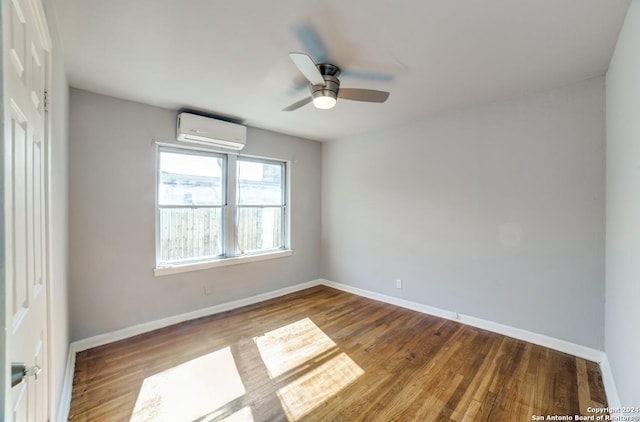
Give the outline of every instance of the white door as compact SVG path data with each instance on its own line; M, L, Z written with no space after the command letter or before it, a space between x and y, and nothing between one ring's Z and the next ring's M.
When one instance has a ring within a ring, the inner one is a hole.
M47 317L48 271L47 214L48 182L47 171L49 150L45 106L45 89L49 80L50 40L40 0L2 0L3 62L4 92L3 96L4 114L3 176L4 180L6 315L5 340L7 367L13 362L25 363L32 373L16 386L6 385L4 417L5 421L44 421L48 419Z

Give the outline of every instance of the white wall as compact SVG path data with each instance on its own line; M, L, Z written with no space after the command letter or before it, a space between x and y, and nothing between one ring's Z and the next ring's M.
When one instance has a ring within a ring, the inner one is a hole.
M52 421L57 413L57 408L61 397L69 345L68 284L68 149L69 87L67 81L52 0L44 0L43 4L52 41L52 83L50 87L50 118L51 125L50 174L51 200L50 204L51 218L50 244L51 246L49 292L50 313L51 317L49 324L50 356L50 384L54 396L50 397L49 408Z
M550 91L453 113L389 130L323 144L322 178L322 276L330 280L513 326L597 349L603 349L604 293L604 195L605 101L604 78L600 77ZM395 288L396 278L405 281L402 291Z
M623 405L640 406L640 338L638 334L640 325L640 53L640 1L634 0L631 4L606 77L607 97L607 120L606 225L606 303L605 348L614 376L619 397Z
M76 340L246 297L319 278L320 218L320 171L321 147L317 142L250 128L248 134L248 144L242 153L292 160L291 216L293 256L270 260L154 278L152 271L155 264L155 176L156 150L151 140L174 140L176 111L163 109L73 89L70 98L70 290L71 338ZM212 292L208 295L204 294L205 287Z

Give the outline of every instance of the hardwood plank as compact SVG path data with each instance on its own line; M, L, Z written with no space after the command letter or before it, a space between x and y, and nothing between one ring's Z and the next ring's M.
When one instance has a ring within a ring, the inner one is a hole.
M587 369L588 381L590 388L591 399L595 407L608 407L608 402L606 396L604 385L601 372L597 363L588 361L586 361Z
M482 406L480 401L473 397L479 392L487 390L488 384L491 380L491 375L495 367L495 361L492 357L497 351L500 346L500 338L492 335L488 331L480 330L480 334L483 341L483 347L474 351L474 365L465 372L467 380L465 391L457 391L458 395L462 392L462 396L459 398L455 395L450 398L448 405L453 411L451 415L451 419L456 420L467 420L479 413Z
M258 421L388 421L427 420L478 421L530 420L533 415L584 415L588 406L607 406L599 367L595 363L483 330L360 297L323 286L310 289L242 308L186 322L78 353L73 384L70 421L152 421L156 420L221 421L228 417Z
M585 361L580 359L576 359L576 368L577 380L579 408L581 413L586 414L592 414L587 412L587 408L591 406L591 396L588 381L587 366Z
M475 400L472 400L461 419L457 419L455 420L460 420L463 422L472 422L478 420L477 415L481 407L481 403Z

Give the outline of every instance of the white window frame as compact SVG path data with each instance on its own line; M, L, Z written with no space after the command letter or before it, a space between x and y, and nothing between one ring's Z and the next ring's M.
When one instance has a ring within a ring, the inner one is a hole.
M219 267L291 256L293 252L291 248L290 239L291 216L290 197L291 166L289 160L249 155L240 155L236 153L200 148L183 147L172 144L157 144L156 153L155 224L156 250L156 265L154 269L154 276L160 276ZM169 263L161 263L160 250L160 208L159 199L160 165L160 155L163 151L210 156L224 156L225 160L226 177L225 196L222 208L223 227L222 256L212 258L196 259L173 264ZM283 164L284 187L283 220L282 224L283 238L283 247L262 251L255 251L239 255L236 238L238 208L237 199L237 163L240 157L252 161Z

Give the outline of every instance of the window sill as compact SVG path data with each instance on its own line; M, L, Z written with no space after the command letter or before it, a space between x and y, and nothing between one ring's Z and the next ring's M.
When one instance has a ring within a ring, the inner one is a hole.
M154 276L161 276L182 273L226 266L273 259L290 256L294 253L291 249L272 252L262 254L250 255L227 258L211 261L186 264L162 267L156 267L154 270Z

